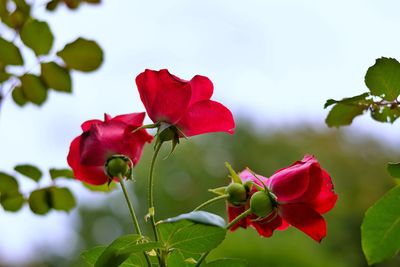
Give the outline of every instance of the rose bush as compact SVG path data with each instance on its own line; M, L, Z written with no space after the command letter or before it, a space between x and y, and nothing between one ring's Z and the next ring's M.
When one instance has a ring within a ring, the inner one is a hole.
M321 168L317 160L312 156L306 156L300 161L278 171L268 179L247 169L238 175L227 162L226 164L233 182L229 186L209 190L219 195L203 203L191 212L162 220L157 222L154 201L154 172L156 160L163 142L172 141L172 152L182 137L214 132L226 132L232 135L235 125L232 114L229 109L217 102L210 100L213 92L213 85L207 77L196 75L189 81L182 80L164 69L159 71L147 70L137 76L136 81L142 102L154 124L142 125L146 113L134 113L117 116L113 118L106 114L104 121L90 120L82 124L83 133L71 142L68 160L76 178L94 185L100 185L118 179L126 201L136 233L119 237L100 252L95 248L82 253L89 263L99 267L118 266L128 259L134 259L138 266L154 266L156 261L161 266L183 266L190 261L200 267L210 251L217 247L224 239L228 229L233 231L238 228L254 227L262 237L270 237L275 229L282 230L291 225L301 230L319 243L326 236L326 224L322 214L333 208L337 199L329 174ZM123 179L131 176L131 169L139 160L145 143L150 143L154 137L146 132L145 128L158 128L153 156L149 166L148 187L148 214L144 217L152 226L154 241L140 229L140 224ZM206 206L220 200L226 200L228 204L228 226L220 216L200 210ZM244 266L242 260L233 260L237 266ZM213 263L218 264L221 260L227 264L231 260L220 259ZM190 257L185 254L187 250L191 252Z
M264 217L260 217L253 213L240 220L230 228L232 232L239 227L246 228L250 226L254 227L261 236L268 237L272 235L274 230L284 230L290 225L294 226L318 242L320 242L326 235L326 223L322 215L333 208L337 200L337 195L334 193L331 179L329 175L325 170L321 168L317 160L312 156L307 155L302 160L295 163L274 173L270 178L268 178L255 174L248 170L242 171L239 175L243 183L251 181L253 185L249 191L248 200L245 204L239 205L228 203L228 218L230 222L247 210L251 209L250 204L251 197L265 185L267 190L266 193L270 198L266 200L272 202L272 210ZM258 202L256 205L264 204Z
M146 132L143 128L135 132L134 130L141 126L146 113L142 113L135 113L120 115L113 118L109 115L105 113L104 121L98 120L88 120L81 125L83 133L72 141L67 159L68 163L72 169L76 178L90 184L99 185L107 183L110 180L105 171L105 163L114 155L123 155L129 158L133 166L137 163L141 156L144 144L152 141L153 137Z
M150 70L146 69L143 73L139 74L136 78L136 83L143 103L148 115L154 123L166 123L174 127L180 137L185 136L192 136L205 133L216 132L226 132L232 134L235 126L232 114L226 107L218 102L210 100L213 93L213 84L207 77L199 75L194 76L190 81L183 80L169 73L168 69L163 69L159 71Z

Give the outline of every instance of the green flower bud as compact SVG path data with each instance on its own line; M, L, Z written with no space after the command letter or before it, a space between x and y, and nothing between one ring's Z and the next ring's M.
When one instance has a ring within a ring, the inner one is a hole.
M246 189L242 184L236 183L231 183L225 190L226 194L228 194L228 201L233 204L235 205L239 205L245 203L247 200L247 193Z
M125 157L121 156L114 156L108 160L106 164L106 168L107 174L111 177L116 177L120 175L124 177L128 176L130 172L129 160Z
M260 217L265 217L270 214L273 210L273 204L270 197L267 192L263 191L259 191L255 193L251 196L250 203L250 208L253 213Z

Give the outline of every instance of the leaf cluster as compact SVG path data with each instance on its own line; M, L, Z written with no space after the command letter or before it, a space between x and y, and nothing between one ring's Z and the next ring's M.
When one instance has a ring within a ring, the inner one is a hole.
M377 59L375 64L369 68L365 76L365 83L369 90L370 91L353 97L345 98L341 100L328 99L324 107L326 108L333 105L326 119L326 122L329 127L338 127L351 124L354 118L368 111L370 112L372 118L377 121L393 123L400 115L400 110L398 98L400 94L400 64L396 59L384 57Z
M17 212L26 204L28 204L32 212L39 215L47 214L52 209L60 211L69 211L76 206L75 198L69 189L65 187L59 187L55 185L55 181L60 178L73 178L72 170L67 169L50 169L49 174L53 182L53 184L49 186L36 189L28 194L24 194L21 192L18 180L15 176L0 171L0 203L5 211L13 212ZM27 178L37 183L41 181L43 174L39 168L29 164L22 165L17 165L14 169L20 176Z
M32 11L36 7L23 0L0 0L0 13L1 23L8 27L8 30L14 38L8 38L0 35L0 101L10 93L15 103L20 106L30 103L40 106L47 100L49 90L66 93L72 93L71 70L86 72L94 71L100 67L103 61L103 51L95 41L79 38L67 44L57 51L53 46L55 37L48 23L34 17ZM82 2L95 3L100 3L100 0L58 0L47 3L47 10L53 10L61 3L72 9L77 8ZM28 66L27 62L35 61L35 66ZM29 55L35 59L30 59Z
M393 123L400 117L400 103L398 99L400 94L400 64L396 59L383 57L376 60L375 64L369 68L365 76L365 83L370 91L360 95L340 100L328 99L324 107L326 108L333 105L325 121L329 127L339 127L345 125L350 125L355 117L369 111L373 119L380 122L386 122ZM367 260L370 265L381 262L395 256L400 249L400 244L398 241L400 237L400 187L398 186L388 192L367 210L361 226L362 248ZM388 163L387 169L391 176L395 178L400 178L400 163Z
M214 214L202 211L198 211L180 215L177 217L167 219L158 223L158 228L161 239L157 242L150 241L149 238L136 235L128 235L122 236L113 241L109 246L100 246L86 251L82 253L82 257L89 265L97 267L132 266L146 266L145 254L148 255L152 265L158 266L158 262L155 250L159 251L168 266L204 266L206 267L221 266L244 267L248 265L245 261L237 259L220 259L206 263L199 262L199 259L211 250L217 247L225 238L226 232L224 220L220 217Z

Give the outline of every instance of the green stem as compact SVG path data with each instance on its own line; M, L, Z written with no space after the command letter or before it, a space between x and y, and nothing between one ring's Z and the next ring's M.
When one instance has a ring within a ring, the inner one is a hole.
M150 167L148 185L148 197L149 215L156 243L157 242L159 241L159 237L156 225L155 219L154 198L153 188L154 186L154 171L155 163L161 147L162 146L162 142L161 142L156 145L154 153L152 159ZM158 252L157 255L159 262L161 266L165 265L162 260Z
M137 233L141 236L143 236L142 235L137 218L133 207L126 189L124 181L121 175L118 175L118 179L119 181L123 192L129 209L134 226Z
M194 209L193 211L196 211L201 209L213 203L219 201L217 200L225 199L230 195L222 195L220 196L215 197L211 199L210 199L207 201L203 203Z
M148 197L149 215L151 222L156 242L160 240L159 239L154 216L155 215L154 206L154 194L153 190L154 186L154 170L156 159L159 153L161 146L162 146L162 142L160 142L155 148L155 150L152 159L150 168L148 186Z
M209 250L208 252L207 252L203 254L202 255L195 266L195 267L199 267L201 264L203 262L210 252Z
M143 236L141 232L140 228L135 212L132 204L130 200L129 196L127 192L123 178L121 175L118 175L118 179L119 181L126 200L131 216L136 232L141 236ZM151 262L148 255L147 256L146 252L143 252L144 255L147 263L149 267L151 267Z
M248 209L239 215L226 226L226 229L229 229L242 219L251 214L252 213L251 209Z

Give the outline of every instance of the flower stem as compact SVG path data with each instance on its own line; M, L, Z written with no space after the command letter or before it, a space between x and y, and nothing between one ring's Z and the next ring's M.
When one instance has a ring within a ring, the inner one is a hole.
M215 197L211 199L210 199L207 201L203 203L194 209L193 211L197 211L213 203L219 201L217 200L225 199L229 196L227 195L222 195L220 196Z
M226 226L226 229L230 229L232 227L238 222L242 219L251 214L252 213L251 209L248 209L239 215Z
M143 236L142 235L137 218L133 207L126 189L124 181L121 175L118 175L118 179L119 181L123 192L129 209L134 226L137 233L141 236Z
M162 145L161 141L155 148L155 150L152 159L149 173L148 190L148 197L149 215L151 222L156 242L160 240L159 239L154 216L155 215L154 206L154 194L153 190L154 184L154 170L156 159L159 153L160 149Z
M160 142L156 145L155 150L152 159L150 167L148 185L148 196L149 216L150 220L156 243L157 242L159 241L159 236L156 225L155 218L154 197L153 189L154 185L154 173L155 163L161 147L163 142ZM160 256L160 252L158 250L157 255L157 257L160 264L160 266L165 266L164 259Z
M135 212L132 204L130 200L129 196L127 192L123 178L121 175L119 175L117 176L119 181L126 200L131 216L136 232L141 236L143 236L141 232L140 228ZM143 252L144 256L149 267L151 267L151 263L149 257L146 253L147 252Z
M196 265L195 266L195 267L199 267L201 264L203 262L210 252L210 251L205 252L207 253L202 254L202 255L199 259Z

